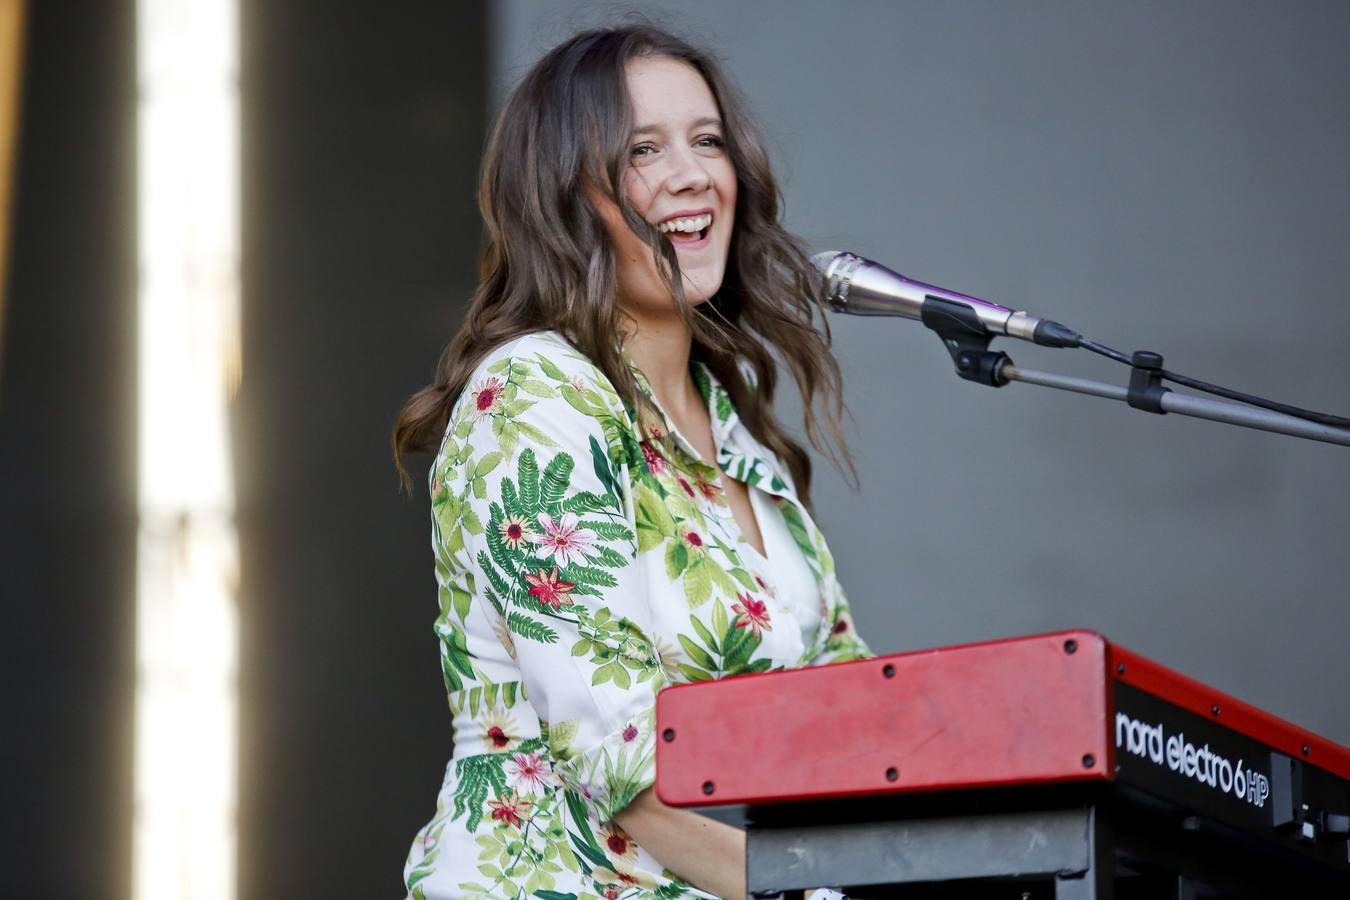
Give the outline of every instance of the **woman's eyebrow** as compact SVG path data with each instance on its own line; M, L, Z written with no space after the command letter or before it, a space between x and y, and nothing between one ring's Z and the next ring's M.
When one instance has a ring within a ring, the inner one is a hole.
M722 121L716 117L703 117L692 122L689 126L690 129L711 126L722 129ZM663 126L653 124L651 125L643 125L634 129L634 135L639 134L662 133L664 130Z

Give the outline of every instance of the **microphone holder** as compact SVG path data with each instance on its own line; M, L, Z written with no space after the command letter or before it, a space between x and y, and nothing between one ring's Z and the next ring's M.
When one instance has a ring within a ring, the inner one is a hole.
M959 377L992 387L1001 387L1009 382L999 374L1013 361L1005 352L988 350L991 338L974 311L969 307L929 295L924 300L921 317L923 324L938 335L951 356Z
M1135 409L1160 415L1172 413L1350 447L1350 428L1340 428L1241 403L1182 394L1162 386L1163 357L1150 351L1136 351L1130 358L1131 375L1128 387L1017 367L1005 352L988 350L991 338L972 309L937 297L927 296L923 304L922 323L937 334L948 351L961 378L997 388L1015 381L1125 402Z

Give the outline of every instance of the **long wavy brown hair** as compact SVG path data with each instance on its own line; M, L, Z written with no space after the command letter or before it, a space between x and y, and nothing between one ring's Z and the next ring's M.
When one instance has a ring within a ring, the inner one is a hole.
M516 87L497 118L484 155L478 196L485 231L479 283L461 326L441 356L432 383L413 394L402 409L392 436L394 459L406 489L412 483L402 457L409 451L434 451L469 377L490 350L527 333L555 329L593 362L636 409L648 404L621 355L622 312L616 299L616 257L601 215L587 194L598 192L617 205L632 230L647 241L693 336L692 357L703 361L723 384L750 433L783 460L803 502L810 504L811 457L776 420L772 407L778 377L775 353L790 372L801 394L807 440L857 479L839 422L845 411L840 370L833 356L820 285L801 243L780 222L782 198L762 141L742 101L712 56L647 22L581 32L543 56ZM690 64L703 76L720 108L726 147L738 181L734 228L723 283L714 297L694 307L686 299L674 246L632 208L622 187L633 129L625 66L634 57L669 57ZM740 367L745 364L753 374L754 388ZM822 399L823 430L815 406Z

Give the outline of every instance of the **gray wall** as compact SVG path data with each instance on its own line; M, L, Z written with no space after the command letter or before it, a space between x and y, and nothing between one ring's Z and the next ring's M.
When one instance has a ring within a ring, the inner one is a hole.
M719 51L756 110L781 167L791 225L815 247L852 249L916 277L1058 319L1119 350L1158 350L1176 371L1305 406L1350 416L1350 364L1341 348L1350 326L1350 12L1345 2L1255 3L739 2L632 3L622 7L504 0L496 6L494 90L498 98L539 53L575 29L636 9ZM997 391L958 380L936 338L913 322L835 319L836 347L846 372L863 491L855 493L821 463L817 500L863 631L882 653L1081 625L1344 743L1350 743L1350 652L1350 450L1174 416L1155 417L1112 403L1019 384ZM1124 383L1126 370L1096 356L1003 343L1020 365Z

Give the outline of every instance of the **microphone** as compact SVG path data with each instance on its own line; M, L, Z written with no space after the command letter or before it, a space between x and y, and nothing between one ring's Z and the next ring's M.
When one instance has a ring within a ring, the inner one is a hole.
M905 277L875 262L844 251L825 251L814 255L810 261L822 275L825 298L833 311L864 316L896 316L920 321L940 334L952 327L990 337L1009 336L1051 347L1078 347L1082 338L1080 334L1056 322Z

